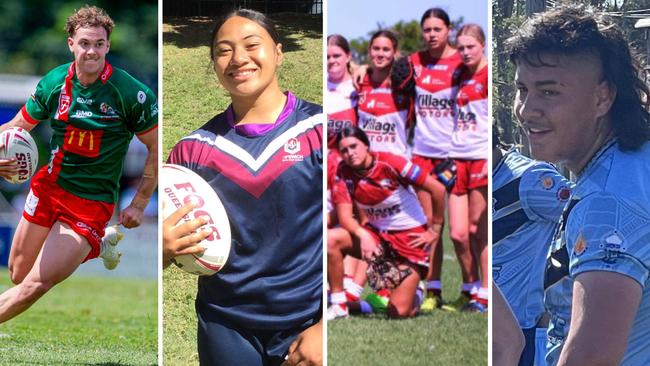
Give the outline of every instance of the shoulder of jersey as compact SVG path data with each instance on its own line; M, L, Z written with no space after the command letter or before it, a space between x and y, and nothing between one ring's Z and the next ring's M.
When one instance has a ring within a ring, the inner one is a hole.
M124 70L113 66L113 70L111 76L109 80L115 84L120 88L120 92L124 94L128 98L137 100L142 103L144 102L141 92L145 93L145 98L148 97L146 93L153 94L149 87L134 77Z
M322 106L314 103L309 102L299 98L296 98L296 105L295 110L300 113L303 113L309 116L313 116L319 114L323 112L323 110Z
M71 63L67 63L58 66L54 68L44 75L40 82L43 82L53 85L62 83L64 81Z

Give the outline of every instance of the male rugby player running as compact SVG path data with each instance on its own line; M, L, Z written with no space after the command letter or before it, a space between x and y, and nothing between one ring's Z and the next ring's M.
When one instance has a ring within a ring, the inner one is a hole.
M526 22L508 42L510 57L516 67L517 94L514 109L529 138L533 155L537 159L564 163L577 177L576 186L552 245L545 276L546 304L552 315L548 333L547 364L552 365L647 365L650 358L650 145L650 115L648 111L648 87L621 31L611 20L589 8L572 6L557 8L537 15Z
M17 285L0 295L0 324L23 312L55 285L70 276L82 262L101 256L107 268L115 268L119 259L114 246L119 239L115 229L102 240L106 226L114 210L124 158L134 133L147 147L148 153L142 178L131 204L120 213L120 224L127 228L140 226L144 210L157 184L157 100L151 90L122 70L112 66L104 59L110 48L109 37L115 23L101 8L87 6L78 10L67 19L68 45L74 57L73 62L55 68L40 81L34 93L17 115L9 122L0 127L0 131L16 126L30 130L41 121L50 119L53 131L51 142L52 154L49 163L33 177L22 217L16 229L9 258L10 279ZM13 169L2 169L3 176L11 176ZM6 160L0 163L9 166L13 163Z

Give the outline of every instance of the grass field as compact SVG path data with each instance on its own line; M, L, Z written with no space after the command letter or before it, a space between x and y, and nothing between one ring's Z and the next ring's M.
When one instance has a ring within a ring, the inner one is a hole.
M0 326L0 365L157 365L157 281L73 276L57 286L23 314ZM3 268L0 272L0 292L11 286L7 271Z
M163 153L164 159L178 140L203 124L226 108L230 102L228 95L219 85L210 63L208 47L214 19L202 17L186 18L166 18L163 22ZM279 29L284 52L284 61L279 71L280 87L285 90L290 90L303 99L322 105L322 22L320 17L291 14L272 15ZM175 268L171 267L163 272L163 331L164 365L186 365L199 364L196 349L196 317L194 309L194 300L196 293L196 277L186 274Z
M407 365L411 366L424 365L464 365L487 365L487 337L488 329L487 314L463 313L453 313L437 310L432 313L405 320L386 320L382 315L359 316L328 322L328 366ZM460 270L447 232L445 230L444 256L442 280L443 284L443 296L445 301L454 301L458 295L461 281Z

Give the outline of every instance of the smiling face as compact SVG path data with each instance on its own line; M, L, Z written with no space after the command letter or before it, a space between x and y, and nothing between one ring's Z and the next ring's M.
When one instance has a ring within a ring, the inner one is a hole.
M534 66L523 60L518 60L515 78L517 90L514 106L515 113L529 139L533 156L540 160L565 163L572 171L579 172L594 154L611 135L611 126L607 115L615 97L615 93L603 79L601 66L593 55L542 55L541 60L554 66Z
M424 20L421 27L422 31L422 35L425 42L430 50L436 51L440 51L444 49L447 45L448 41L449 29L443 20L439 18L435 17L429 17Z
M219 80L226 90L233 96L258 96L271 85L277 85L276 72L277 67L281 64L283 57L280 43L276 44L266 30L256 22L243 17L235 16L226 21L219 29L214 40L214 63L215 71Z
M336 82L340 81L345 77L348 72L348 63L350 60L351 56L345 52L342 48L338 46L333 44L329 44L327 48L327 67L328 77L330 81Z
M110 46L106 30L102 27L81 27L76 30L73 36L68 38L69 49L73 53L76 64L77 72L86 75L99 75L103 68L105 63L105 55L109 52Z
M369 57L373 68L378 69L383 69L391 66L393 60L395 55L395 49L393 44L391 40L387 37L379 36L374 39L369 47Z
M363 170L368 168L372 161L372 157L369 153L369 147L356 137L350 136L341 139L338 145L339 152L345 164L356 170Z
M481 61L483 57L483 53L484 47L475 37L468 35L462 35L457 37L457 48L461 56L463 63L470 68L474 68L478 66Z

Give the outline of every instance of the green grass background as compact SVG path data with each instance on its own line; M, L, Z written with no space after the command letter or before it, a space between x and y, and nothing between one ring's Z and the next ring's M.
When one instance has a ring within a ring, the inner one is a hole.
M133 279L89 277L75 275L55 287L23 314L5 323L0 325L0 365L157 365L158 336L157 327L157 282ZM0 272L0 291L4 291L12 285L7 271L3 268Z
M483 365L487 363L487 316L483 314L456 314L437 311L432 314L419 316L410 320L388 321L380 316L358 317L328 323L328 366L398 365ZM229 96L219 85L210 64L208 45L214 19L201 17L164 19L163 32L163 157L167 156L170 150L178 140L203 124L229 105ZM281 88L293 91L301 98L322 104L322 40L319 32L322 26L319 18L302 15L282 14L274 17L283 38L285 57L279 73ZM172 266L163 272L163 360L165 365L188 365L199 364L196 349L196 318L194 307L196 291L196 278L183 272ZM445 251L446 259L443 266L443 283L445 300L455 300L460 287L460 270L446 233Z
M343 366L352 365L356 366L441 365L458 366L487 365L487 337L488 329L487 314L467 313L454 313L441 310L436 310L431 313L404 320L387 320L381 315L359 316L328 322L328 366ZM446 229L443 236L444 244L444 256L442 277L443 297L446 302L455 300L459 294L461 282L460 268Z
M165 18L163 24L163 160L167 157L174 144L181 138L202 125L229 105L230 99L225 90L219 85L210 63L209 52L210 36L215 19L203 17ZM284 61L279 70L279 80L282 90L291 90L299 97L308 101L322 104L322 53L322 19L316 16L289 14L279 14L271 16L278 27L284 52ZM186 365L199 364L196 349L196 317L194 309L194 301L196 293L196 277L185 273L172 266L163 272L163 332L164 365Z

